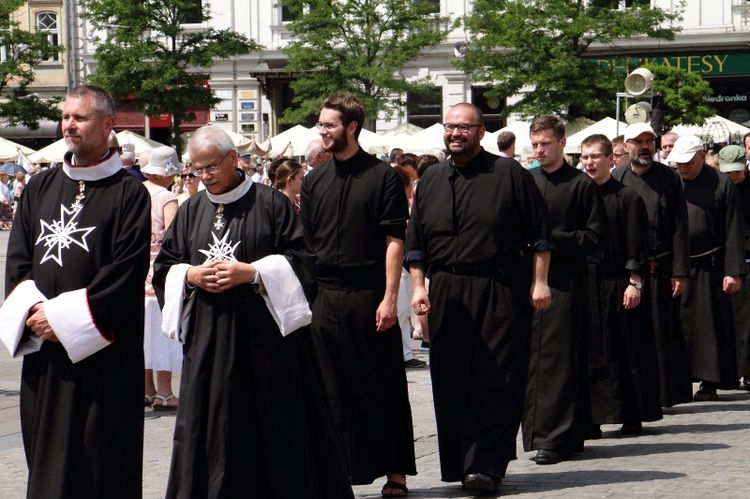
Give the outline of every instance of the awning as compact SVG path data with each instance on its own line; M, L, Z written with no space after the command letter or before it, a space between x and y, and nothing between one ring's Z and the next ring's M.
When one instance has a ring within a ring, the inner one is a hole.
M47 120L43 120L39 122L40 127L36 130L32 130L25 126L5 127L0 128L0 137L2 137L10 140L27 139L37 139L48 138L57 139L62 137L61 123Z

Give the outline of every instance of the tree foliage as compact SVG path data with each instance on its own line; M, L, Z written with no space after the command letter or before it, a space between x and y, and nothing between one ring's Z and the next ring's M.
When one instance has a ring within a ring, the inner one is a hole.
M444 40L451 28L450 18L436 14L434 2L407 0L282 0L283 5L293 17L288 27L295 39L283 49L289 59L287 70L296 73L297 79L291 83L297 108L285 110L281 121L288 123L299 123L309 116L317 114L324 99L334 93L351 92L362 101L368 116L366 125L371 129L379 112L389 116L398 108L404 105L402 97L406 92L422 92L435 85L426 78L407 80L399 73L409 62Z
M96 73L90 77L90 82L104 87L116 98L133 98L133 104L147 116L155 118L166 113L172 113L172 145L180 152L182 147L179 131L179 123L194 121L195 115L189 109L194 106L214 106L221 101L205 83L209 76L204 70L214 65L216 59L226 59L262 48L256 42L229 30L216 30L212 28L186 29L184 24L189 21L202 23L210 19L209 8L194 0L81 0L83 11L82 16L90 21L93 26L107 29L107 37L97 48L94 56L98 63Z
M4 47L6 55L5 60L0 60L0 119L9 126L23 125L33 130L39 129L39 120L46 119L56 121L60 119L61 113L57 106L61 99L57 98L42 100L31 94L29 87L35 81L35 69L42 61L56 56L63 52L63 48L51 44L45 32L32 32L20 29L20 23L13 18L15 11L25 4L25 0L3 0L0 4L0 47Z
M615 94L622 91L623 74L618 72L613 65L600 65L592 57L592 48L615 47L619 40L636 37L647 37L671 41L680 28L672 24L680 19L680 12L670 13L649 6L650 2L638 3L624 10L613 9L613 0L474 0L472 13L464 20L471 44L457 64L476 81L491 82L494 86L490 94L503 98L521 94L521 100L508 104L504 114L518 113L524 116L553 113L571 118L578 114L591 114L614 111Z
M651 64L644 66L654 74L654 84L651 91L662 94L663 98L662 111L663 115L662 122L664 130L668 130L677 125L702 125L706 119L716 114L716 110L703 99L710 96L713 92L708 82L702 78L699 74L691 73L679 68L670 66Z

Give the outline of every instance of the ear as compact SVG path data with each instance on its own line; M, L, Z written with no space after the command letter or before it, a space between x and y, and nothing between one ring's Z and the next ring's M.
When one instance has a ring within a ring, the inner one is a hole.
M347 135L354 137L358 124L356 121L351 121L353 122L350 122L347 128Z

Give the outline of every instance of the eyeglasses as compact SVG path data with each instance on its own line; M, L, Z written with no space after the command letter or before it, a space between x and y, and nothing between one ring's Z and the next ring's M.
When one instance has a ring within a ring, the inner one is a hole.
M478 124L460 124L444 123L443 126L445 131L451 133L457 128L460 133L465 133L469 132L471 128L476 127L480 127L484 125Z
M203 168L193 168L193 172L194 176L201 176L205 173L208 174L212 174L218 171L224 161L230 153L232 151L230 150L219 160L217 164L207 166Z
M619 158L627 155L630 153L624 152L622 153L613 153L613 155L617 158Z
M193 173L184 173L179 176L183 179L191 179L196 178L197 175Z
M587 161L590 159L594 161L596 161L604 157L604 154L597 153L597 154L584 155L580 156L580 161Z
M339 126L343 124L342 122L336 123L323 123L319 122L315 124L315 125L318 130L325 129L326 131L330 131Z
M654 145L655 143L655 138L652 138L643 140L637 139L631 139L627 141L629 143L636 146L640 147L644 145Z

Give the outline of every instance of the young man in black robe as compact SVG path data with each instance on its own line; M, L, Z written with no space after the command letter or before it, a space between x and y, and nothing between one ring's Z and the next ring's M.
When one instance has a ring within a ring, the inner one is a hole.
M605 135L593 135L582 140L580 160L587 174L598 184L603 197L609 226L609 243L606 250L589 256L589 378L591 394L593 437L602 435L598 425L622 423L623 433L639 433L643 422L660 420L662 415L659 387L655 380L659 375L648 288L643 286L644 278L648 273L648 220L645 206L640 196L611 177L610 168L615 161L612 144Z
M659 377L662 406L667 407L692 400L691 378L679 313L679 295L684 291L690 266L688 255L688 221L683 189L675 170L654 160L656 135L647 123L637 123L625 128L625 146L630 156L630 164L616 168L612 173L613 178L632 189L641 196L646 206L648 217L650 295L659 366Z
M108 149L107 142L115 120L115 108L111 96L101 88L88 86L74 88L64 101L62 129L68 148L63 165L35 175L23 192L8 244L6 276L6 298L1 314L2 337L8 346L7 333L16 334L11 353L24 356L21 390L21 426L29 472L27 496L31 498L141 498L142 491L144 363L143 356L143 285L148 269L150 232L150 199L140 182L123 170L117 149Z
M510 461L516 458L516 440L522 412L528 366L532 315L549 304L550 294L546 279L551 247L549 215L545 204L530 174L514 160L491 154L481 149L480 142L485 132L481 111L472 104L462 103L451 108L446 117L444 140L450 159L430 168L421 179L409 223L405 264L410 270L414 285L413 307L418 315L429 313L430 361L442 476L442 481L462 481L467 489L476 492L495 492ZM433 271L428 298L425 287L425 270L428 266Z
M392 167L361 150L357 140L366 115L361 104L352 94L337 94L326 99L321 110L318 126L325 150L334 154L331 159L312 170L304 179L301 192L301 218L311 238L315 255L319 293L313 305L312 337L352 484L368 484L385 474L388 478L382 494L387 497L406 495L405 475L416 475L412 421L401 343L401 332L397 322L397 300L408 209L402 182Z
M689 219L690 251L691 270L687 287L681 298L681 317L693 378L702 382L694 397L697 402L717 400L716 388L732 389L737 387L736 336L729 295L736 293L740 287L740 276L745 270L744 235L745 230L741 202L736 188L728 176L704 164L705 156L701 139L694 136L683 136L678 138L668 158L677 168L683 184Z
M164 330L184 342L184 360L167 497L194 498L233 496L244 490L247 495L268 498L308 497L312 498L353 497L310 350L308 299L313 296L313 258L302 227L288 199L275 189L255 183L237 167L239 157L230 137L218 127L203 127L194 133L187 147L195 172L207 189L191 197L181 206L162 243L162 249L155 262L154 288L164 307ZM291 323L287 324L285 302L291 302ZM281 286L280 295L264 294Z
M731 295L732 307L737 337L736 345L737 349L738 377L744 378L742 386L746 389L750 389L750 281L747 277L750 266L750 183L747 179L746 152L741 146L731 145L723 148L719 151L720 165L720 170L729 176L737 188L741 201L744 223L745 273L742 279L740 290L736 293Z
M602 197L596 184L587 176L564 161L565 131L563 121L553 115L542 115L534 120L530 128L531 143L540 165L531 173L549 209L552 226L552 242L557 248L550 265L548 280L552 295L552 305L534 315L529 373L522 427L524 450L538 450L535 458L536 464L555 464L574 453L583 451L583 443L591 428L588 378L587 301L586 288L587 270L586 257L607 248L607 220Z

